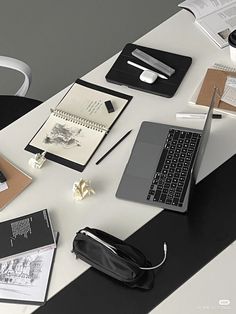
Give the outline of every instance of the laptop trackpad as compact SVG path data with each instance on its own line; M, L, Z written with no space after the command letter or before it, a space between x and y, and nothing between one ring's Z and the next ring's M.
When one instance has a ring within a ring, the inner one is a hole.
M141 142L136 142L136 143L133 149L127 168L127 174L138 177L151 179L154 174L154 172L156 169L162 150L163 147L159 145L154 145L149 143Z

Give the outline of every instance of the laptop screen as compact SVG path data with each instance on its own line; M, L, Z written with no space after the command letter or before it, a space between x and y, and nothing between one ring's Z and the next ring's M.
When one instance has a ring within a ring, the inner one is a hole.
M196 162L194 163L193 172L193 178L196 183L197 176L199 172L200 167L203 157L208 139L209 137L212 120L213 110L215 106L216 100L216 98L218 94L218 90L215 86L208 112L205 122L205 123L201 137L198 150L196 156Z

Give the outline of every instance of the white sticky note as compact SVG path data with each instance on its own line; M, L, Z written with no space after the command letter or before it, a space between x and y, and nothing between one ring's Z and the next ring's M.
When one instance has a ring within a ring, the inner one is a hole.
M221 98L221 100L231 105L236 106L236 77L232 77L228 76L226 81L224 90L223 94Z
M4 190L8 189L8 186L6 182L2 182L4 183L0 183L0 192L4 191Z

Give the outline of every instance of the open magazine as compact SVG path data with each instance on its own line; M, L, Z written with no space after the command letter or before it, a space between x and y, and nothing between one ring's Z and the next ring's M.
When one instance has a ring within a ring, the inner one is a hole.
M177 5L192 12L196 18L196 22L220 48L226 47L228 44L228 37L231 32L236 28L236 0L187 0Z

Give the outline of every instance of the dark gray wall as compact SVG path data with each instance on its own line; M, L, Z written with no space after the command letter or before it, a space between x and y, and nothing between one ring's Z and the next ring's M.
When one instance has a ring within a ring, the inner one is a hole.
M29 64L33 73L33 82L27 96L41 100L45 100L66 86L76 78L80 77L119 51L128 42L132 42L168 18L179 10L177 4L181 1L173 0L53 0L42 0L38 1L26 0L17 1L13 0L1 0L0 21L0 55L5 55L17 58ZM1 68L0 75L0 94L12 93L17 89L21 76Z

